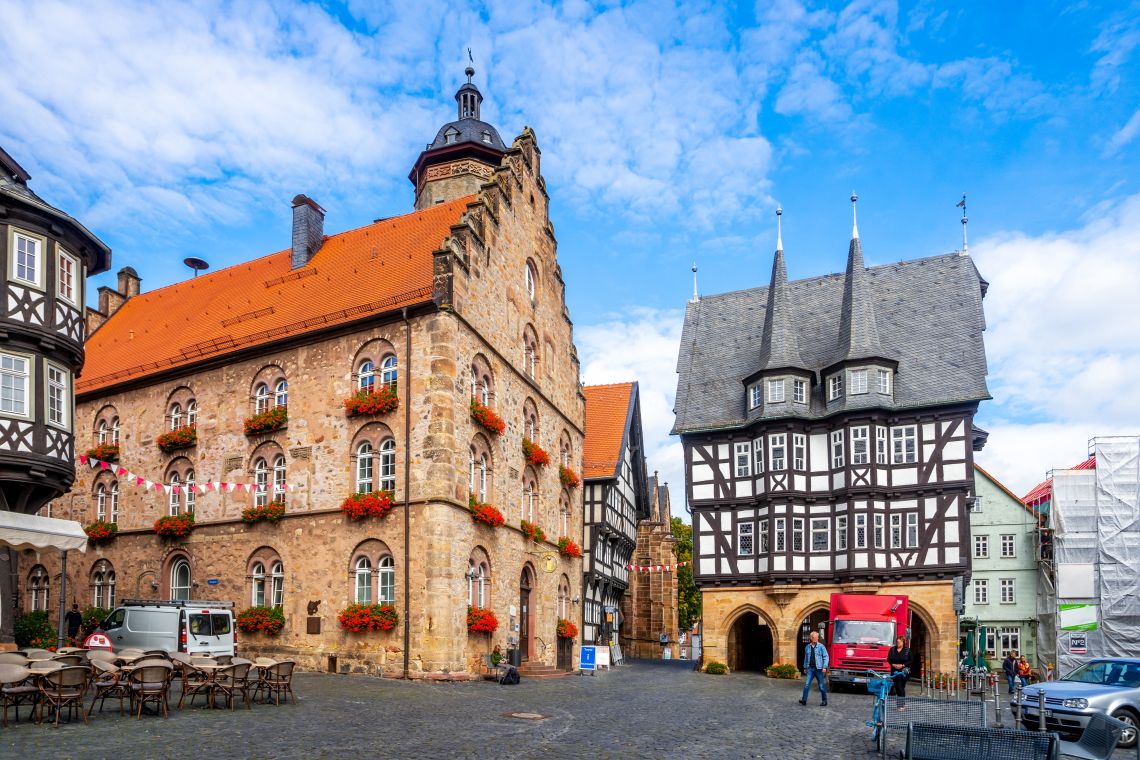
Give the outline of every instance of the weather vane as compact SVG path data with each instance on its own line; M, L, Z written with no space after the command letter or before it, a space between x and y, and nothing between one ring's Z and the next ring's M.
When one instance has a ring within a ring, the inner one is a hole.
M956 207L960 207L962 210L962 218L963 242L962 253L968 253L967 230L968 222L966 201L967 197L965 192L963 192L961 201L956 204Z

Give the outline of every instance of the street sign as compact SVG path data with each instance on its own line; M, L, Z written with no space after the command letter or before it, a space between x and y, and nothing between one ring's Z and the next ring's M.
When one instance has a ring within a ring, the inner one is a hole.
M596 671L596 647L592 645L584 645L580 647L580 656L579 671Z
M1069 644L1069 651L1073 654L1082 654L1087 653L1087 633L1081 632L1071 632L1068 634Z
M208 579L207 582L208 585L213 586L219 585L219 579Z

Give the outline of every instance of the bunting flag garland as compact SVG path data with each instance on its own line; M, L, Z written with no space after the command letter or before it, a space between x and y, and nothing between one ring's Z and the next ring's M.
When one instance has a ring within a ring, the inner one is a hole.
M269 489L269 484L237 483L208 480L203 484L190 486L166 484L139 476L125 467L79 454L78 459L80 464L104 471L111 471L125 482L148 491L165 494L191 492L198 494L216 491L231 493L240 488L250 494L255 490L262 492ZM292 484L285 484L286 491L295 491L299 488Z
M691 560L672 564L664 565L645 565L645 566L628 563L625 566L626 569L642 573L653 573L670 572L678 568L691 565Z

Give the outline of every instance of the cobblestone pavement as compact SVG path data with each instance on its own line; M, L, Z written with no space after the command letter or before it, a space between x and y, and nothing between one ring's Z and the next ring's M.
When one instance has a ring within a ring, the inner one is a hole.
M868 694L833 693L826 708L820 706L817 692L806 707L799 706L800 682L776 681L749 672L717 677L691 672L685 663L637 662L606 674L526 681L512 688L489 682L456 684L413 683L370 677L299 673L293 679L298 702L288 706L255 705L252 710L173 709L169 720L145 716L141 721L119 716L110 703L104 715L95 714L89 722L62 726L13 724L0 732L0 757L16 760L79 758L339 758L353 757L410 758L733 758L873 758L866 721L873 705ZM516 711L550 716L536 721L505 716ZM901 736L890 742L896 758L902 745Z

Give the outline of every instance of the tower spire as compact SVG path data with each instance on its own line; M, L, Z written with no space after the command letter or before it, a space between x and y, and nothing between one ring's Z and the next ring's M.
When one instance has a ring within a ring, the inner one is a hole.
M967 235L968 219L966 211L966 193L963 191L962 200L956 205L962 209L962 233L963 237L962 254L968 254L968 244Z
M699 298L697 282L697 274L698 268L696 262L694 262L691 269L693 274L693 295L691 302L696 302L700 300Z
M777 221L777 250L783 250L781 222L782 212L782 207L778 204L776 211Z
M855 240L859 239L859 235L857 225L857 219L856 204L859 197L853 192L850 198L852 205L853 220L852 239Z

